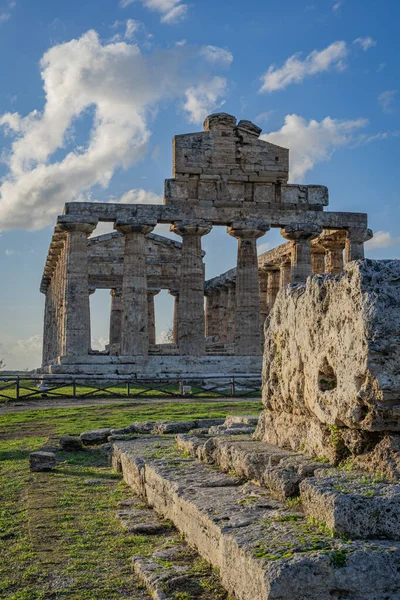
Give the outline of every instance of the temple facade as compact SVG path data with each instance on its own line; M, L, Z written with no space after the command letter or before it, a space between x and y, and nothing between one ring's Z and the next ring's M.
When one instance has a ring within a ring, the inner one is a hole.
M173 178L165 181L164 205L154 205L70 202L65 205L64 214L58 217L43 274L41 290L46 295L42 373L146 375L260 373L264 322L280 288L292 283L303 283L309 275L321 273L340 274L345 263L364 257L364 244L373 234L367 227L367 214L323 211L328 204L328 191L325 186L288 184L289 151L260 139L261 129L249 121L236 121L235 117L222 113L207 116L203 132L175 136L173 143ZM237 239L236 268L206 282L201 240L217 225L226 227L227 234ZM90 347L90 294L101 288L111 292L110 343L105 353L93 352ZM155 344L154 296L162 289L168 290L175 302L172 343ZM286 243L270 251L257 256L257 240L271 228L279 228ZM88 239L99 222L113 222L115 233ZM176 242L152 232L158 223L168 224L177 238Z

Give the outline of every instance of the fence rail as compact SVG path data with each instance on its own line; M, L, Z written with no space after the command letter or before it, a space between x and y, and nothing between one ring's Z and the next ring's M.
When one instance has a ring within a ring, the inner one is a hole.
M256 398L261 396L261 376L245 375L225 376L221 375L165 377L153 378L131 377L123 378L119 377L73 376L22 376L0 376L0 402L46 398L70 398L79 399L99 397L122 398L173 398L177 397L190 398Z

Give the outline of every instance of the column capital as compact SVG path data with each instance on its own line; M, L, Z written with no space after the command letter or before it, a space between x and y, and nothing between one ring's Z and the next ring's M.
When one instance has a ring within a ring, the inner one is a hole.
M335 249L342 250L344 249L346 241L346 230L333 230L335 231L324 230L317 240L318 244L327 250Z
M371 229L367 228L348 228L347 231L347 237L352 243L361 244L372 239L373 233Z
M114 229L125 235L131 233L139 233L148 234L153 230L157 223L156 219L152 220L147 219L145 220L139 219L132 217L133 218L121 219L117 219L114 224Z
M180 291L179 288L170 288L169 290L168 288L168 293L174 297L179 296Z
M181 236L188 235L197 235L202 236L207 234L211 231L212 227L212 223L204 220L191 219L187 220L177 221L170 225L170 231L176 234Z
M267 273L276 271L277 273L280 269L280 265L278 264L265 262L262 266L262 271L263 271Z
M85 233L89 235L93 232L96 227L98 223L98 218L94 217L79 215L60 215L57 220L57 228L62 231L71 232L81 232Z
M89 286L88 291L89 295L91 295L95 293L97 288L94 286Z
M231 223L231 225L227 227L227 233L233 237L241 239L246 238L251 238L256 239L264 235L270 228L270 224L266 222L262 221L235 221Z
M281 229L281 234L284 238L295 241L308 240L314 239L322 233L322 228L320 225L309 222L307 223L292 223L287 225Z
M110 295L113 297L121 297L122 295L122 288L113 288L111 289L110 290Z

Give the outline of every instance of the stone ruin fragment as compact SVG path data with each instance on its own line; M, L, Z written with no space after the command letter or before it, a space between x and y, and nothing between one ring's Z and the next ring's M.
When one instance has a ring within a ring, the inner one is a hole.
M266 322L263 373L263 401L265 408L259 422L257 437L264 441L338 462L355 455L357 462L372 471L379 471L394 476L400 475L400 260L363 260L348 263L342 274L335 276L324 275L311 278L303 285L289 286L279 292L274 306Z

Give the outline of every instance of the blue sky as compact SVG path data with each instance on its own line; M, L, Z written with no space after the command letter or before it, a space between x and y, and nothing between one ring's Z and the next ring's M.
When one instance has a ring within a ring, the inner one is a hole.
M200 130L206 114L221 110L258 123L267 139L291 149L291 181L328 185L330 193L330 210L367 211L376 238L368 244L367 255L376 258L399 258L400 242L400 195L397 179L400 140L399 23L400 5L393 0L305 0L228 2L162 0L72 0L67 2L15 0L0 0L0 50L1 54L0 129L1 162L0 167L0 357L4 357L8 368L33 368L40 364L43 302L39 284L55 217L62 212L63 202L74 199L158 202L165 178L171 175L171 139L174 134ZM217 227L205 240L207 278L235 266L236 242ZM97 292L92 298L92 341L99 349L108 336L109 293ZM157 329L159 335L172 321L172 300L164 293L156 297ZM258 241L262 250L282 242L279 232L274 230Z

